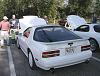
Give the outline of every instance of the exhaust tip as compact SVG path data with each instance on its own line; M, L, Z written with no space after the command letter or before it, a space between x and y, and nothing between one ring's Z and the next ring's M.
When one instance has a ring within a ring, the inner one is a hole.
M53 73L55 72L55 69L54 68L50 68L50 72Z

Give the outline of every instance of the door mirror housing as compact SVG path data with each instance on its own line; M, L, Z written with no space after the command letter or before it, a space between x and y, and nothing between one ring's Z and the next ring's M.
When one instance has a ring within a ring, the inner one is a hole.
M30 33L26 32L22 35L28 38L29 36L29 34Z

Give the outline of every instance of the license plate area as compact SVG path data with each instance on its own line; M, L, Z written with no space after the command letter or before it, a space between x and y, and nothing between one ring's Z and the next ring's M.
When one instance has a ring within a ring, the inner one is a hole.
M69 54L74 53L74 48L76 47L68 47L70 48L65 48L66 54Z

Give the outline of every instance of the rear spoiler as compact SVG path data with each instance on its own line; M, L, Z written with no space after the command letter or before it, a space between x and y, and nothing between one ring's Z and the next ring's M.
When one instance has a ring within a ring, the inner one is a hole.
M65 41L53 42L48 43L44 42L40 42L43 44L48 45L61 44L72 42L81 41L85 41L89 39L77 39L75 40L69 40Z

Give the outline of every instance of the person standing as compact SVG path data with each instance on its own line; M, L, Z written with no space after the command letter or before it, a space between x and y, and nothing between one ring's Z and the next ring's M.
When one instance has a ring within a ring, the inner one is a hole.
M18 18L17 20L15 15L12 15L12 19L9 20L9 22L11 26L11 31L12 29L15 33L19 33L18 32L20 28L19 24L19 20Z
M48 18L45 14L44 19L48 25Z
M9 38L10 26L10 22L9 24L7 16L4 16L3 19L4 20L0 22L1 34L1 46L4 46L4 40L6 40L8 46L9 44Z
M10 40L11 45L14 44L15 44L15 32L12 30L11 29Z
M94 12L92 19L92 23L97 23L97 16Z

